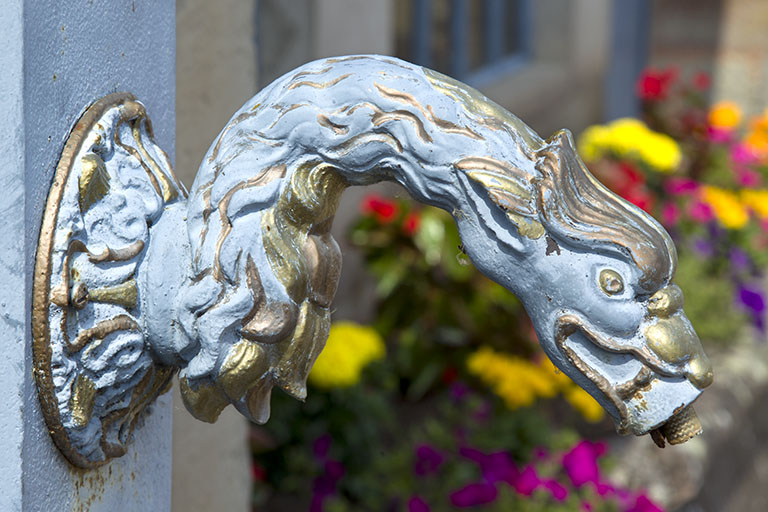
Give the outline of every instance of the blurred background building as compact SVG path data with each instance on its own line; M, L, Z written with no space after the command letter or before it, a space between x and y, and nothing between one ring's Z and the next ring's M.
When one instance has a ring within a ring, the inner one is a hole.
M711 75L713 99L724 98L739 102L747 113L762 111L768 103L768 3L764 0L542 0L217 0L177 0L177 172L190 187L199 162L223 125L240 105L273 79L303 63L327 56L362 53L390 54L438 70L471 84L524 120L544 137L565 126L577 134L588 125L637 113L636 79L644 68L676 68L683 76L703 71ZM195 421L176 399L174 422L174 511L249 510L251 480L245 420L230 407L215 426ZM336 303L338 318L366 319L371 292L358 285L366 280L354 255L346 247L344 271ZM363 192L350 190L342 202L335 228L340 243ZM760 471L747 472L759 481Z

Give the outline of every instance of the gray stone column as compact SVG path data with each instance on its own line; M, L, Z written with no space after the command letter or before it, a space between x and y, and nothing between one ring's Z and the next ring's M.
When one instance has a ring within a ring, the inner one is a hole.
M43 209L58 157L74 122L90 102L113 91L131 91L144 103L154 123L157 142L172 155L174 148L175 46L175 13L173 0L135 0L120 2L61 2L57 0L6 0L0 10L0 70L0 123L4 135L0 139L0 215L3 221L0 230L0 336L4 348L0 363L0 510L7 511L86 511L161 511L170 509L171 415L169 395L160 398L135 434L129 453L97 470L85 471L74 468L63 458L53 444L42 416L32 375L31 332L31 288L35 253Z

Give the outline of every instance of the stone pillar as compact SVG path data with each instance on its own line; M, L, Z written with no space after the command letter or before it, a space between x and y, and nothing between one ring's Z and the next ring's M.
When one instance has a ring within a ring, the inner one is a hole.
M172 155L174 150L175 28L174 2L170 0L135 0L120 2L61 2L57 0L7 0L0 11L0 70L0 124L5 135L0 138L0 183L4 189L0 202L2 225L0 240L0 335L4 349L0 364L0 511L72 510L82 511L161 511L170 509L170 468L171 433L170 396L159 398L142 426L136 430L128 454L96 470L83 471L70 465L55 448L41 414L32 371L31 334L31 289L35 255L42 214L60 151L73 125L89 102L114 91L131 91L145 104L153 121L157 142Z

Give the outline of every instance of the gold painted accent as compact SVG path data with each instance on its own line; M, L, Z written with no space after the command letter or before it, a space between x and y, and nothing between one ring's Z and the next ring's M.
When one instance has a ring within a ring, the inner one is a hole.
M121 314L110 319L99 322L94 327L82 330L78 335L75 340L66 347L69 352L77 352L93 339L100 340L112 333L123 330L134 331L140 331L139 326L134 319L127 315Z
M684 296L682 291L677 285L672 284L660 290L649 299L648 308L649 315L663 317L668 317L683 309L684 303Z
M690 405L674 415L663 425L658 430L663 437L672 445L676 445L684 443L693 438L701 434L703 430L699 419L692 406ZM661 448L664 448L662 440Z
M83 374L79 374L75 382L70 400L71 414L76 425L80 427L85 427L90 421L94 406L96 391L95 383Z
M332 148L335 151L339 151L343 156L360 146L374 142L379 142L393 146L398 153L403 153L403 145L396 137L389 133L377 133L363 132Z
M308 375L316 359L324 347L330 328L330 309L318 306L307 300L302 303L296 328L291 339L284 342L284 349L274 371L276 385L295 398L303 401L306 397L306 383Z
M220 261L220 256L223 244L232 229L232 225L227 213L227 209L232 198L236 192L252 187L261 186L271 182L276 179L281 179L285 176L286 170L285 164L281 164L266 168L254 176L233 186L224 196L217 206L217 210L223 227L220 232L217 241L214 254L213 275L217 281L221 281L224 277L221 270Z
M162 197L166 203L171 201L177 197L178 193L175 187L171 182L152 156L148 152L144 146L141 137L141 124L143 120L143 116L139 116L133 123L132 130L132 134L139 152L143 158L147 160L155 175L158 179L162 187Z
M320 75L324 74L334 68L331 66L327 66L318 70L305 70L295 74L290 80L293 81L306 76L316 75Z
M228 355L221 367L218 379L224 391L231 400L235 401L240 399L250 387L256 384L259 379L268 369L268 361L264 350L259 344L246 340L241 340L230 348Z
M521 216L512 212L506 212L507 217L516 225L521 236L523 236L533 240L540 238L546 234L546 230L541 223L528 217Z
M442 131L446 133L450 133L459 134L477 140L483 140L482 136L473 130L467 127L463 127L444 119L437 117L431 105L426 108L411 94L396 90L380 84L376 83L374 85L381 95L389 99L413 106Z
M79 179L79 202L80 210L83 214L90 209L90 207L104 197L108 192L110 188L110 178L105 166L104 161L96 154L92 153L88 153L81 158L81 173Z
M285 339L295 327L299 309L292 303L268 302L262 286L260 277L252 258L249 254L246 261L246 283L251 292L253 299L253 306L247 315L243 318L240 333L246 339L263 343L273 343Z
M327 82L300 81L291 83L286 89L290 90L305 86L310 87L317 89L326 89L331 87L352 76L352 73L347 73Z
M390 121L399 121L410 122L415 126L417 135L426 143L432 143L433 139L426 130L422 121L417 115L407 110L397 110L389 112L378 112L374 113L371 119L374 126L379 126Z
M330 233L308 235L303 247L303 253L307 263L307 271L309 275L309 300L321 307L329 308L336 293L341 273L342 254L336 241Z
M335 134L340 135L346 134L349 130L348 126L335 123L329 119L328 115L324 114L318 114L317 117L318 123L322 126L331 129Z
M89 300L97 302L110 303L120 305L128 309L134 309L137 305L138 289L135 279L133 278L114 286L92 289L88 290L88 296Z
M122 142L120 135L119 124L115 127L114 134L114 143L120 147L137 160L146 174L156 193L161 197L163 197L163 192L157 178L142 157L141 153L137 149ZM134 119L135 115L140 115L136 113L137 108L135 106L134 108L126 109L121 121L124 122ZM138 111L142 114L143 114L143 111ZM135 103L136 106L141 104Z
M183 377L179 379L180 390L184 404L188 411L197 419L210 423L215 423L221 412L230 402L225 393L214 383L208 382L198 385L197 389L193 389L190 385L187 378Z
M615 295L624 292L624 283L620 274L612 269L603 269L599 275L599 284L602 291L609 295Z
M645 330L644 334L648 348L658 357L667 364L678 365L688 362L685 374L689 381L698 388L702 389L710 385L713 379L712 366L704 352L698 337L689 322L682 314L678 313L672 316L659 318L655 323L648 326Z
M649 384L652 382L653 374L649 368L644 365L632 380L623 383L616 386L617 395L623 400L629 400L637 393L650 388Z

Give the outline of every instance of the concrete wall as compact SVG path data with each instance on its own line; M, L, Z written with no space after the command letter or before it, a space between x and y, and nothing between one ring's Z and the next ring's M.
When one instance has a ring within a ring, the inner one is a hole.
M135 0L117 5L91 2L60 2L53 0L6 0L0 13L0 42L4 51L0 52L0 121L5 135L0 143L0 180L5 192L0 202L3 227L0 242L0 282L4 283L0 306L0 334L4 348L0 369L1 406L3 413L0 422L0 510L119 510L130 511L167 510L170 506L170 399L166 396L157 401L142 427L138 428L128 454L98 470L83 472L69 465L54 446L40 412L36 387L32 380L31 328L31 286L37 241L44 205L61 149L76 119L90 102L110 92L131 90L144 102L155 124L158 143L172 155L174 147L175 15L172 0Z
M191 186L198 167L210 145L234 112L249 98L257 92L257 65L255 27L255 0L177 0L177 147L176 172L187 186ZM231 406L224 411L216 424L211 425L194 419L184 408L177 386L173 387L173 510L181 512L250 511L251 484L250 459L247 442L248 422Z

